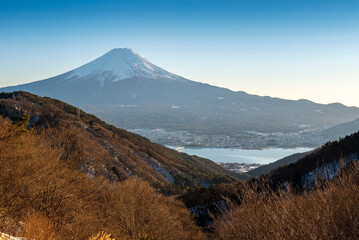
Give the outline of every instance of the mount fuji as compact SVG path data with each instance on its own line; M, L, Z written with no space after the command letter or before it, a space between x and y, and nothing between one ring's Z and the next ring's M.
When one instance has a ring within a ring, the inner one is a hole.
M93 61L73 70L51 78L26 84L16 86L1 88L0 91L11 91L24 90L42 96L56 98L77 106L113 124L126 129L141 128L176 130L187 131L200 134L214 135L219 134L233 136L242 131L248 131L266 133L297 133L324 129L332 126L359 118L359 109L355 107L348 107L338 103L324 105L305 100L298 101L252 95L241 91L235 92L227 89L189 80L160 68L132 50L126 48L122 49L114 49Z
M112 50L100 57L80 67L65 73L48 79L17 86L0 89L4 91L22 90L27 91L43 96L47 96L60 99L76 105L89 103L94 104L104 104L130 103L137 100L144 92L133 91L133 87L141 91L141 86L145 85L149 82L155 83L176 82L186 82L187 80L177 75L170 73L163 69L153 64L146 59L130 49L124 48L120 48Z
M64 79L75 81L79 79L87 81L87 79L92 79L100 82L102 88L105 82L108 84L125 79L136 77L142 77L152 79L181 80L184 79L161 68L153 64L146 59L135 52L131 49L123 48L125 49L114 49L97 59L74 70L70 72L71 74Z

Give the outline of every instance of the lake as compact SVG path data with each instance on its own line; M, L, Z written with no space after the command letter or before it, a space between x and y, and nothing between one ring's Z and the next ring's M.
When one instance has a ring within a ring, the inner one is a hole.
M287 149L281 148L271 148L260 150L231 149L221 148L186 148L180 151L191 155L195 155L209 159L215 162L227 162L248 163L252 163L267 164L275 161L295 153L299 153L309 151L314 149L310 148L291 148Z

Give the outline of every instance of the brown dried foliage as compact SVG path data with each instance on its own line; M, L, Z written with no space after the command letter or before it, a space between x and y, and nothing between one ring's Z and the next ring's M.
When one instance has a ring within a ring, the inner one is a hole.
M101 177L90 177L67 164L64 154L68 151L76 151L78 145L72 148L56 145L56 141L48 140L49 135L45 132L33 134L34 130L22 131L23 125L12 124L6 119L0 118L0 232L24 236L30 239L86 239L102 231L109 233L116 239L139 239L143 236L152 239L203 239L202 233L192 220L183 204L171 198L167 198L157 192L145 182L137 178L132 178L120 183L112 183ZM65 136L61 136L57 143L66 142ZM71 137L69 132L64 131L64 135ZM71 153L72 157L77 155Z
M131 176L137 176L165 194L179 194L187 187L196 187L202 184L212 184L224 182L235 182L237 174L229 171L209 160L187 155L154 143L140 136L112 126L91 115L84 112L75 107L55 99L41 97L25 92L0 93L0 115L15 120L24 113L30 115L30 124L39 135L53 148L60 151L63 162L72 167L95 176L103 176L112 181L124 180ZM161 172L154 166L160 166Z
M223 216L217 219L214 225L215 233L213 237L216 239L226 240L237 239L359 239L359 231L359 165L356 163L348 170L333 181L324 183L316 190L302 194L297 194L289 189L277 192L273 192L266 183L255 187L247 185L242 190L240 198L243 202L239 206L233 203L229 211L225 212Z

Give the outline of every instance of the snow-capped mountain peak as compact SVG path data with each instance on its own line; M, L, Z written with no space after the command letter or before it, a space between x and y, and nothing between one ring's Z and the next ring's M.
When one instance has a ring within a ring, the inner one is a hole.
M131 49L125 48L115 48L102 56L70 72L70 75L65 79L70 80L75 80L81 78L95 78L99 80L102 86L106 81L114 82L134 77L144 77L154 79L179 80L184 79L177 75L170 73L163 69L155 65Z

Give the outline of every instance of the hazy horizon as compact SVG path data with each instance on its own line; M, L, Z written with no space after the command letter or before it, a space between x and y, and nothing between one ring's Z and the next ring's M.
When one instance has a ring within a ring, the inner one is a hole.
M293 99L307 99L320 103L339 102L349 106L359 106L359 98L355 95L359 85L359 27L359 1L261 1L257 0L231 1L158 1L139 0L135 1L43 1L13 1L6 3L0 3L0 30L3 36L0 40L0 66L0 87L22 84L52 77L76 68L99 57L114 48L129 47L155 64L171 72L192 80L257 95Z

